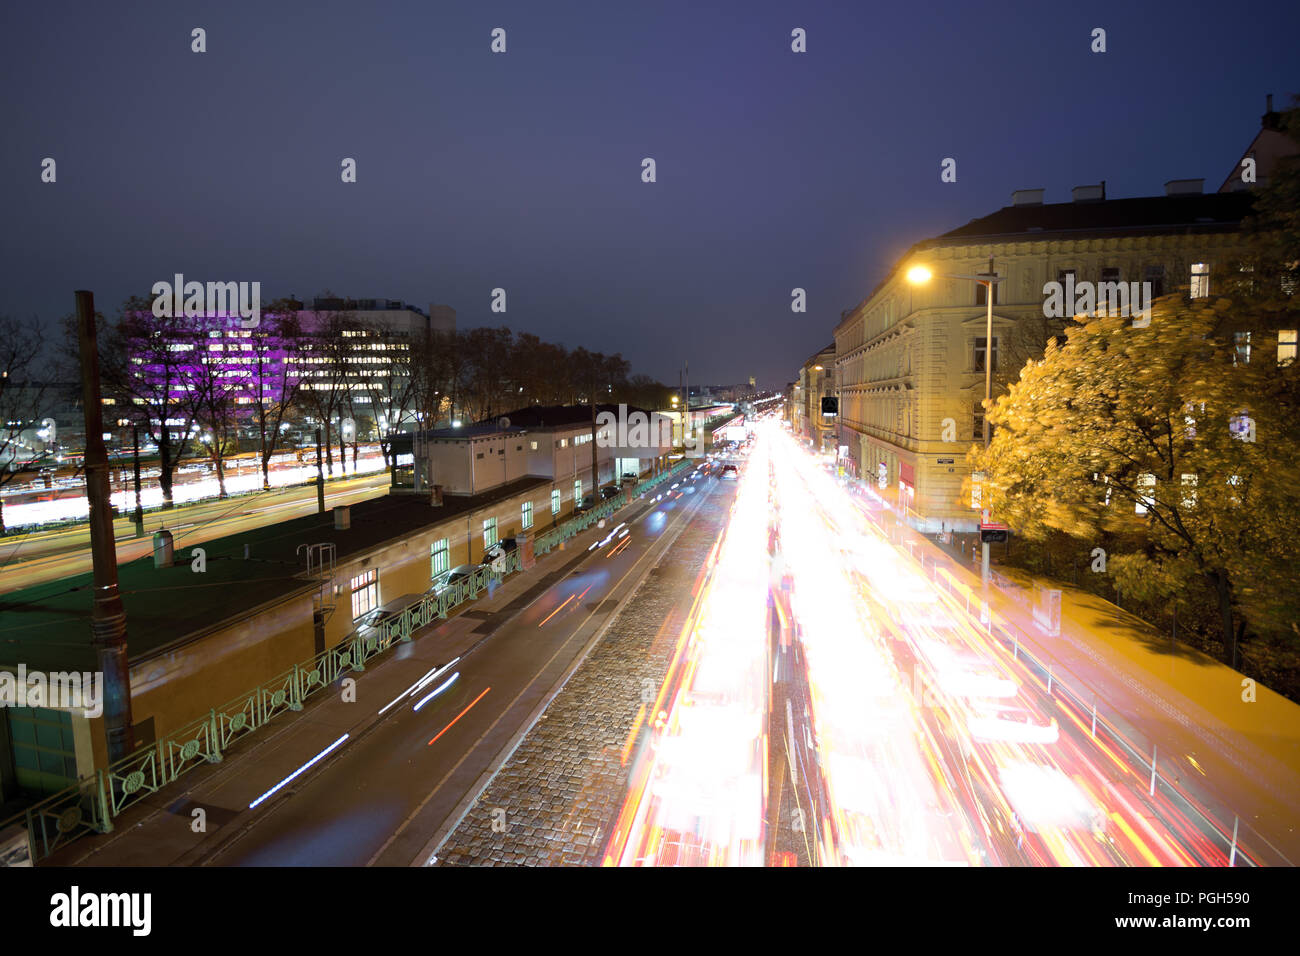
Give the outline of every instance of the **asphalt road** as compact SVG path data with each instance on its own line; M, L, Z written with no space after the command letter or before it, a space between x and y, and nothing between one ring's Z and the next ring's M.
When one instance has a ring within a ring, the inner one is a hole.
M462 639L464 650L448 644L444 664L461 657L428 691L455 673L457 680L417 712L406 699L257 811L248 824L235 829L193 862L216 865L422 865L541 711L642 578L668 551L675 534L693 518L702 495L673 493L663 501L634 504L613 518L603 533L615 535L602 548L574 552L541 593L526 592L513 618L489 618ZM397 657L359 678L361 693L367 680L378 681ZM437 637L417 639L425 648L438 647ZM594 535L574 539L584 548ZM615 530L620 522L627 522L626 536Z

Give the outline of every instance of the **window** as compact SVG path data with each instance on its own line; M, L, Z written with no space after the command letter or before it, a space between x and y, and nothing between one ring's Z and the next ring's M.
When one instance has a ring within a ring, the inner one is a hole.
M973 416L973 430L972 435L975 440L983 440L984 436L984 412L982 406L978 406L974 409Z
M582 483L580 479L574 481L574 497L575 505L581 500L582 494Z
M1250 358L1250 353L1251 333L1247 331L1234 332L1234 365L1239 364L1249 364Z
M352 607L352 616L354 621L379 605L378 592L377 569L370 569L351 579L350 583Z
M563 448L567 447L568 442L567 438L561 438L559 442L559 447Z
M531 528L533 523L533 505L531 501L527 501L522 504L521 509L522 529L527 530Z
M1138 497L1135 507L1135 514L1146 514L1150 506L1154 505L1154 494L1156 483L1156 478L1154 474L1140 474L1137 481Z
M1207 263L1194 263L1191 268L1191 281L1190 296L1194 298L1207 297L1210 291L1209 267Z
M483 541L485 549L492 547L498 542L498 536L497 519L494 517L483 520Z
M974 354L974 371L981 373L985 372L985 365L986 337L977 337L975 341ZM991 371L997 371L999 337L995 336L993 340L991 363Z
M19 788L46 794L58 792L78 778L71 713L40 707L14 707L8 711L9 732L12 748L15 782Z
M449 542L446 538L435 541L431 546L431 578L450 569L449 556Z
M551 511L552 515L559 515L561 508L561 500L562 496L560 490L552 490L551 495Z
M978 306L987 306L987 285L978 282L975 287L975 304ZM994 282L994 287L993 304L997 305L1001 304L1001 299L1000 295L1001 283ZM996 273L995 276L1001 275Z
M1297 356L1298 332L1295 328L1291 330L1280 330L1278 334L1278 341L1277 360L1279 365L1287 365L1294 361Z
M483 460L484 458L484 453L480 452L476 454L476 460Z
M538 451L538 441L530 441L530 450L534 451Z
M1164 266L1160 265L1147 266L1144 271L1144 281L1149 284L1150 290L1150 298L1154 300L1164 294Z
M1123 293L1124 302L1118 301L1121 292L1117 287L1121 280L1120 268L1115 267L1102 268L1101 279L1097 292L1097 312L1105 314L1116 314L1120 308L1122 304L1127 305L1127 288Z

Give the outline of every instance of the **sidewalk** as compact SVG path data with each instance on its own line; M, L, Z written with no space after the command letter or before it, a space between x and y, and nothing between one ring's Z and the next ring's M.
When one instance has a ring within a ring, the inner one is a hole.
M1004 621L1013 626L1021 647L1052 669L1053 681L1078 699L1097 702L1099 722L1113 725L1148 761L1155 746L1157 775L1193 796L1225 833L1231 836L1235 815L1240 817L1239 840L1273 865L1296 865L1300 859L1300 706L1259 684L1253 686L1255 700L1248 703L1246 688L1253 683L1236 671L1194 649L1172 643L1170 638L1126 611L1086 591L1011 569L995 569L995 583L985 592L977 572L910 527L903 526L901 544L895 531L895 545L923 564L927 574L960 605L969 597L970 611L979 620L981 598L987 600L995 624ZM1034 609L1039 587L1061 591L1060 632L1054 636L1035 620ZM890 536L893 516L887 505L879 512L882 531Z
M567 564L584 552L590 536L604 533L594 527L537 559L532 569L512 574L476 600L463 603L449 618L414 633L412 643L395 645L388 654L373 661L365 671L346 674L356 680L355 702L345 701L338 682L333 693L318 694L300 713L285 712L258 734L235 746L221 763L200 766L175 785L144 799L117 818L114 832L85 836L49 858L48 865L133 866L194 864L254 822L256 815L248 806L347 735L339 750L383 719L379 711L432 670L468 653L565 575ZM294 791L310 775L307 771L275 792L264 806Z

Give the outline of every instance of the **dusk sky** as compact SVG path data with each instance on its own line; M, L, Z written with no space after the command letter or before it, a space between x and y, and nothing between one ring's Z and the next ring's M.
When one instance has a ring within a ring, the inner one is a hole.
M1203 177L1214 191L1258 130L1267 92L1282 109L1295 91L1300 5L1186 3L546 3L25 3L8 7L0 45L5 107L0 153L3 283L0 313L39 317L51 328L74 307L73 290L92 289L102 312L180 271L190 280L261 281L264 299L322 292L453 305L461 328L501 324L571 346L625 354L635 370L674 384L684 359L694 382L785 384L910 245L1004 206L1015 188L1046 188L1046 202L1068 201L1070 187L1106 180L1109 198L1161 194L1166 179ZM808 313L791 313L792 288L807 289ZM1107 30L1107 53L1089 52L1092 28ZM958 160L957 183L939 181L944 157ZM343 158L357 159L357 183L340 182ZM192 28L207 30L207 53L191 53ZM494 27L507 30L507 53L489 51ZM507 313L489 311L494 287L507 290ZM57 160L57 183L41 183L41 160ZM793 28L807 30L807 53L791 52ZM642 158L656 160L657 183L641 182Z

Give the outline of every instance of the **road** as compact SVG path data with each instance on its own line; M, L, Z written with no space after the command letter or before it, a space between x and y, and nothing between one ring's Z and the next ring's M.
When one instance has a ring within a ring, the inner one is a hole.
M734 510L692 623L683 632L678 665L659 694L665 715L634 774L605 859L620 865L1007 865L1188 866L1227 865L1231 853L1220 821L1233 818L1226 807L1206 807L1166 779L1157 779L1112 737L1096 736L1087 712L1053 688L1051 675L1022 657L1015 641L945 594L908 553L889 543L889 517L847 491L815 459L774 426L767 426L747 461ZM1249 847L1237 846L1235 865L1253 862Z
M118 564L124 564L152 553L152 533L164 525L174 533L174 547L191 546L208 540L316 512L316 487L312 485L287 487L226 500L209 500L146 514L144 537L136 537L135 527L127 517L114 520ZM0 594L90 571L89 525L79 525L64 530L7 536L0 540ZM385 493L389 483L387 472L333 481L326 485L326 508L355 503Z
M511 745L529 728L562 679L634 589L640 578L663 558L675 533L693 518L699 498L676 491L657 501L634 503L610 521L608 528L580 537L554 583L529 599L509 621L484 620L485 635L453 621L416 640L423 658L416 677L442 672L416 693L387 695L398 703L356 737L351 738L294 785L259 807L244 825L231 827L225 837L189 861L209 865L422 865ZM360 677L358 692L365 695L367 684L385 681L385 668L403 663L399 656ZM446 688L417 710L418 700L446 684Z

